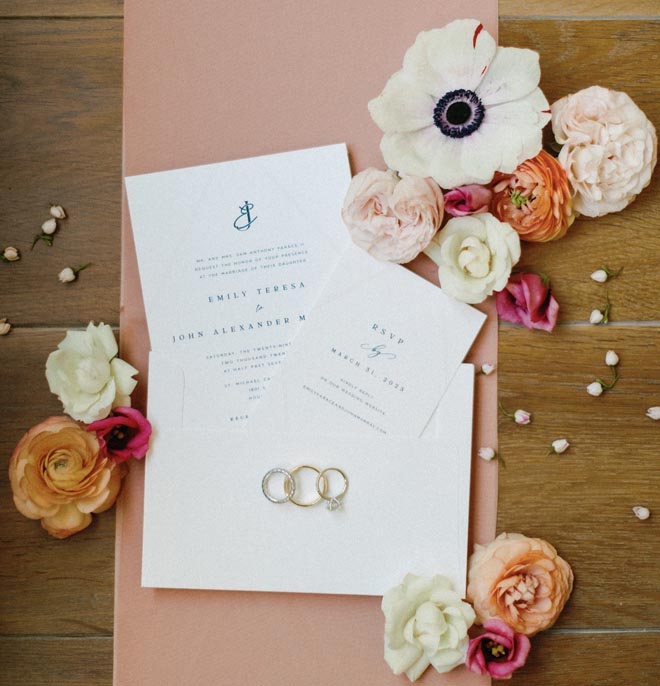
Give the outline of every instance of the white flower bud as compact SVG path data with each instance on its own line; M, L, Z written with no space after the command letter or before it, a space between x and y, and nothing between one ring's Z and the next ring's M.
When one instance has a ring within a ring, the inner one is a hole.
M558 439L554 441L551 444L553 452L557 454L560 454L564 452L569 448L570 444L566 439Z
M487 376L489 375L495 370L495 366L489 363L483 363L481 367L481 373Z
M521 425L525 425L531 423L531 414L521 409L519 409L514 412L514 420L517 424Z
M605 283L608 278L608 273L603 269L599 269L592 273L590 278L595 281L599 283Z
M8 322L6 318L0 318L0 336L2 336L6 335L10 332L11 328L11 324Z
M591 313L589 319L590 323L595 325L599 324L603 321L604 317L603 312L597 309L593 309Z
M478 456L482 459L486 461L490 461L496 457L496 453L494 449L490 447L483 447L478 449Z
M636 506L632 508L632 510L636 517L641 520L645 520L649 518L651 514L650 510L646 507L642 506Z
M59 273L58 277L59 281L63 283L67 283L75 281L77 277L74 271L71 267L66 267Z
M20 260L20 254L17 248L11 246L7 246L4 250L2 254L2 258L6 261L11 262Z
M592 396L596 397L600 396L603 392L603 388L600 382L595 381L587 386L587 392Z
M660 406L655 406L647 409L646 414L647 417L653 420L660 420Z
M52 205L49 210L50 215L56 219L65 219L67 215L63 207L58 205Z
M51 217L51 218L47 220L42 224L41 229L44 234L48 235L52 235L58 228L56 219Z
M613 367L619 364L619 358L616 352L611 350L606 353L605 361L607 366Z

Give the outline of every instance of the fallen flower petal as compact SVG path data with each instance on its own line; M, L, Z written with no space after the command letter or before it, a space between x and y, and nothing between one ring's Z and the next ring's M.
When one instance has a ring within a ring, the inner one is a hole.
M619 358L616 352L611 350L606 353L605 361L607 366L613 367L619 364Z
M65 219L67 216L65 211L63 207L59 205L52 205L49 210L50 215L56 219Z
M2 336L6 335L10 332L11 328L11 324L8 322L7 318L0 318L0 336Z
M69 283L75 281L77 277L74 271L71 267L65 267L58 275L58 280L63 283Z
M58 228L57 224L57 220L52 217L47 220L42 224L41 229L44 234L48 235L52 235Z
M592 273L590 277L593 281L600 283L604 283L608 280L608 275L604 269L599 269Z
M595 309L591 312L589 319L590 323L596 325L602 323L604 319L604 314L601 310Z
M483 363L481 366L481 370L480 370L482 374L487 376L494 372L496 367L492 364L488 363Z
M647 417L653 420L660 420L660 406L655 406L647 409L646 414Z
M553 441L551 445L552 452L556 454L562 454L570 447L570 443L565 439L558 439Z
M645 520L649 518L651 514L650 510L646 507L642 506L636 506L632 508L632 510L636 517L641 520Z
M596 380L587 386L587 392L592 396L597 397L603 394L603 387L601 383Z
M6 262L12 262L20 260L20 253L18 249L12 246L7 246L4 250L2 254L2 260Z
M514 420L517 424L522 425L528 425L531 421L531 414L521 409L519 409L514 412Z
M490 461L496 457L496 452L493 448L489 447L483 447L478 449L478 456L482 459L486 461Z

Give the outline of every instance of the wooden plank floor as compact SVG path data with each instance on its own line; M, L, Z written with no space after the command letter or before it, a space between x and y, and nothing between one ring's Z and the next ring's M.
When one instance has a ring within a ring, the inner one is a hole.
M0 341L0 547L0 686L110 686L112 669L113 515L106 512L83 534L61 543L14 511L5 466L15 442L30 425L61 410L42 377L44 361L68 327L83 325L91 319L118 324L121 128L122 0L0 0L0 180L3 200L0 246L17 245L25 256L20 263L0 265L0 317L8 316L16 328ZM656 683L660 643L660 426L643 416L647 407L660 404L660 182L658 178L626 212L597 220L579 220L567 238L553 245L524 247L524 264L550 274L560 301L562 323L552 336L505 325L500 328L499 389L503 405L533 411L533 424L521 428L504 419L500 423L500 448L508 464L501 472L498 529L537 535L551 540L574 566L577 589L555 629L536 639L530 663L512 680L514 684L569 686L644 686ZM656 49L660 17L656 0L570 2L566 0L501 0L500 43L534 48L541 53L544 89L549 99L595 83L627 91L660 126L660 74ZM63 204L70 213L52 247L28 248L52 201ZM622 358L618 388L598 399L587 396L584 386L607 371L603 362L606 350L615 349ZM586 323L590 310L604 304L606 291L613 304L613 324L596 328ZM93 262L75 285L59 285L56 274L66 265ZM607 288L590 281L589 273L603 264L625 269ZM568 438L572 448L562 456L546 456L545 446L560 436ZM639 503L655 512L646 523L636 520L629 509Z

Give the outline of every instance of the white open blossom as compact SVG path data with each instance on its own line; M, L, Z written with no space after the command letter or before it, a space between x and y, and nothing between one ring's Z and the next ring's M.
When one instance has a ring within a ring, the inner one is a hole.
M438 265L438 271L441 287L446 294L464 302L472 304L480 303L495 291L500 291L506 286L513 267L518 261L521 253L520 240L516 231L507 223L501 222L488 212L469 216L452 218L434 238L424 252Z
M468 630L475 620L474 610L453 590L451 582L444 576L423 577L408 574L402 583L386 592L382 601L382 609L385 616L385 659L396 676L405 672L411 681L417 680L430 664L440 673L447 672L464 662L468 641Z
M370 115L384 133L380 148L388 166L402 173L434 178L442 188L452 188L467 184L485 184L491 181L496 171L512 173L520 163L538 154L542 146L542 128L550 119L549 104L539 87L540 71L538 54L531 50L498 46L493 38L476 19L455 20L442 28L420 33L404 57L403 68L390 78L381 94L369 103Z
M117 357L118 347L111 327L102 323L96 327L91 321L85 331L68 331L64 339L59 343L58 348L49 355L46 365L46 376L51 392L57 395L64 407L64 411L74 419L88 423L104 418L109 414L113 407L130 406L130 395L138 382L132 377L139 372L134 367Z

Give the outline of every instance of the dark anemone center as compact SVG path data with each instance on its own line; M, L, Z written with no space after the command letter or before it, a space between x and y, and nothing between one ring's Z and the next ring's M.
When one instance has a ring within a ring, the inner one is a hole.
M474 91L463 89L458 89L446 93L437 101L433 114L433 121L436 127L445 135L452 138L460 138L470 135L480 127L484 119L485 109L480 99Z
M510 650L498 642L489 639L484 641L481 646L483 654L487 662L494 661L506 661L509 655Z
M112 428L109 434L106 438L106 443L110 449L122 449L134 434L135 432L132 428L125 425L120 425Z
M460 125L466 123L469 119L472 113L470 106L466 102L460 101L452 103L447 109L446 116L448 122L453 125Z

